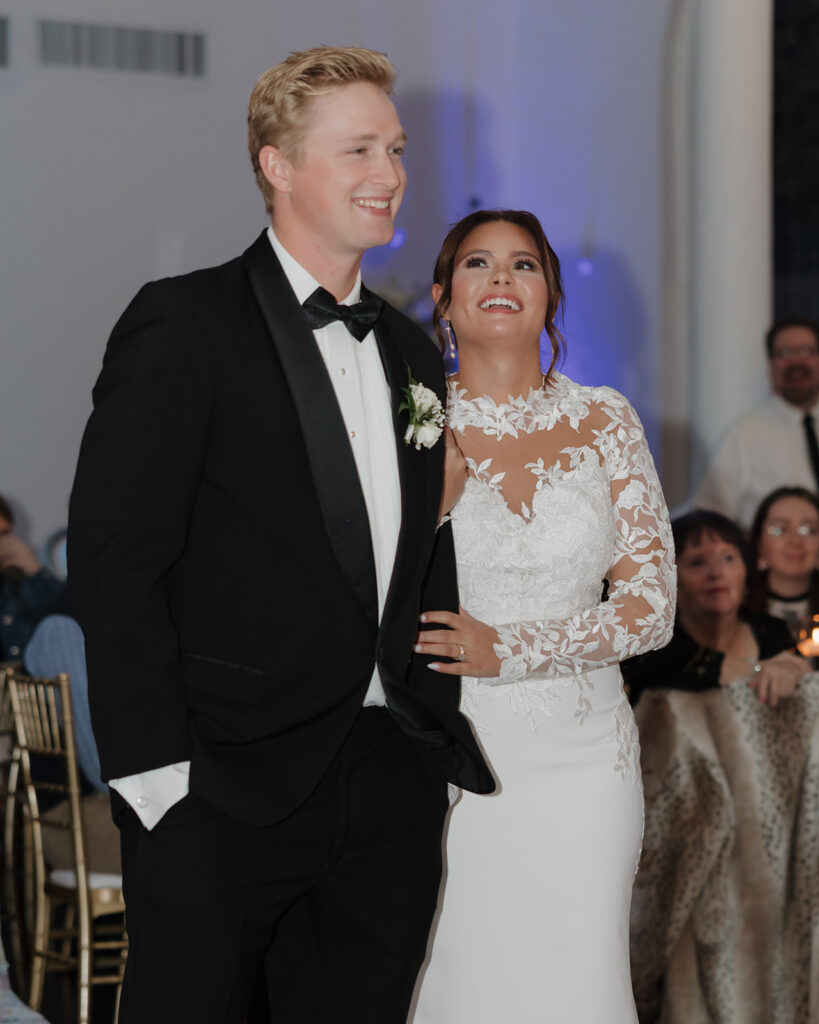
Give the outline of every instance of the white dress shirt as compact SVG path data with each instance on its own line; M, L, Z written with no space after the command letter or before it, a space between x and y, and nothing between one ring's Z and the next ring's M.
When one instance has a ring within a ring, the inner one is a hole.
M803 426L804 411L773 395L730 426L724 434L694 500L695 507L716 510L733 519L746 529L750 526L759 503L770 492L782 486L801 486L811 490L817 490L817 483L812 471ZM812 410L819 432L819 405Z
M379 619L382 614L392 573L401 521L401 498L390 392L374 335L372 331L359 343L340 320L312 332L335 391L355 461L369 519L376 573ZM182 762L119 779L111 779L110 783L134 809L145 827L152 830L168 809L188 794L190 762ZM303 303L320 285L282 246L271 227L268 231L269 239L299 303ZM384 689L376 666L364 699L364 706L386 704ZM341 303L350 305L360 300L361 280L359 273L352 289Z

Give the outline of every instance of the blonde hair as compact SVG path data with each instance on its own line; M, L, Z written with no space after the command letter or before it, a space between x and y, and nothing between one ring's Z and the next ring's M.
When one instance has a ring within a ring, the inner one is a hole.
M262 148L269 145L277 147L289 159L295 161L298 157L298 149L307 128L311 104L314 99L344 85L369 81L389 94L393 92L396 70L385 54L365 48L320 46L308 50L291 53L287 58L264 73L255 84L250 97L248 113L248 147L257 183L264 197L268 213L272 213L273 189L261 170L259 155Z

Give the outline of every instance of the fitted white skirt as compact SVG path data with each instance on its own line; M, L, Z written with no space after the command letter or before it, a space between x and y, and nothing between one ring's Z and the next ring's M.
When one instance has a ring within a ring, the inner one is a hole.
M611 666L567 680L530 680L516 693L467 679L464 703L500 785L496 794L482 797L463 791L451 807L446 836L446 870L428 955L416 992L415 1024L631 1024L636 1020L629 973L628 925L632 883L642 837L642 796L636 728L623 694L619 667ZM549 690L548 711L538 710L537 686Z

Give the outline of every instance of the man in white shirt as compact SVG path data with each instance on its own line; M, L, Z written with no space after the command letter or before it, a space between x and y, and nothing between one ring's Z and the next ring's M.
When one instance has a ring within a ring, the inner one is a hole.
M761 499L780 486L799 485L815 491L819 485L819 448L816 441L816 419L819 400L819 326L802 319L789 319L776 322L766 334L766 343L772 396L745 415L727 429L714 455L695 499L695 506L720 511L748 529Z
M304 964L314 982L286 1018L293 1021L403 1024L436 901L447 779L482 793L495 785L458 706L458 690L412 653L421 607L458 607L451 534L439 521L444 445L405 445L408 413L400 409L410 376L445 397L440 356L421 330L361 285L360 260L367 248L388 243L405 185L403 130L390 97L395 71L383 55L362 48L320 48L293 55L260 77L250 99L248 148L272 224L243 255L229 264L145 286L114 328L96 390L72 496L69 530L70 586L87 644L90 701L102 767L123 837L123 868L130 945L119 1024L241 1024L255 980L266 957L271 978ZM295 918L308 924L298 949L276 947Z

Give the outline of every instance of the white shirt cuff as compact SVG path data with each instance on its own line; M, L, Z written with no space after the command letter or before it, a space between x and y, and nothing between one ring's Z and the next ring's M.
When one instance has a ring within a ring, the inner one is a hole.
M146 829L152 830L169 809L189 793L189 783L190 761L185 761L118 779L109 779L109 785L117 791L133 809Z

